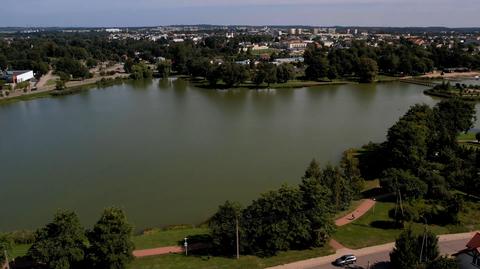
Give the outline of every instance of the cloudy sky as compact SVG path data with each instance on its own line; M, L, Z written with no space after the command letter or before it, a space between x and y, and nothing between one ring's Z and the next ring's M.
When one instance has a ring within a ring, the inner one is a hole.
M480 27L480 0L39 0L1 0L2 11L0 15L0 26L148 26L178 24L233 24L256 25L283 25L292 24L327 26L349 26L353 25L364 26L438 26L461 27Z

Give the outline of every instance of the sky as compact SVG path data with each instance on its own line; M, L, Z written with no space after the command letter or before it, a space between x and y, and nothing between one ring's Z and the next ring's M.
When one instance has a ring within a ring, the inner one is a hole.
M435 26L460 27L480 27L480 0L222 0L60 0L0 0L2 11L0 15L0 27L16 26L29 27L45 27L49 26L70 27L110 27L153 26L179 24L253 25L301 25L324 26Z

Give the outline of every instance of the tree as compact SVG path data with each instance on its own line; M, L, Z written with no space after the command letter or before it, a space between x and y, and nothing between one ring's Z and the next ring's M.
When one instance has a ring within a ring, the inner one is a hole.
M47 265L48 268L57 269L63 269L76 268L84 259L86 244L86 239L85 234L78 217L73 211L60 211L55 214L53 221L35 232L35 240L34 242L28 251L28 254L35 262Z
M226 255L231 255L235 253L236 249L236 224L237 220L241 217L242 212L242 208L239 204L226 201L225 204L221 205L218 209L216 213L212 216L208 223L209 228L212 239L212 248L217 251L221 254ZM243 237L243 231L241 234Z
M87 232L87 236L90 244L87 257L89 262L93 268L106 269L122 269L127 268L128 263L133 260L133 255L132 253L134 246L131 240L132 228L128 222L123 210L116 208L106 208L98 222L94 225L93 229Z
M307 79L314 80L318 80L324 78L328 76L329 64L327 58L324 57L320 55L316 55L311 61L311 63L310 63L305 71L305 75Z
M248 242L247 250L252 253L260 255L273 255L279 251L295 248L303 248L311 243L311 238L310 223L302 209L303 209L302 193L299 189L286 186L282 186L279 190L268 192L262 195L243 211L242 224L243 222L244 232Z
M390 192L398 194L398 190L403 198L411 199L423 197L427 193L428 185L424 182L407 170L398 169L394 168L389 169L385 170L383 176L380 181L381 186Z
M222 70L221 76L227 87L228 88L235 86L243 82L248 79L248 70L242 65L234 63L225 63L222 68L221 70Z
M429 269L459 269L459 266L455 258L450 258L446 256L442 256L438 258L429 263L426 268Z
M319 164L316 160L317 159L312 159L312 160L306 170L302 179L315 178L313 179L319 180L322 174L322 171Z
M151 78L153 74L152 70L145 64L144 63L141 63L133 65L130 77L135 80L139 80L147 78Z
M361 175L358 158L355 157L355 150L348 150L343 153L342 158L340 162L340 166L344 177L349 183L355 196L359 196L363 190L365 182Z
M9 235L7 234L0 233L0 265L4 265L3 264L5 261L5 257L4 255L5 251L9 252L11 251L13 246L13 242Z
M408 228L402 232L395 242L395 246L393 250L390 254L390 259L392 264L395 269L415 269L419 261L419 254L417 251L419 248L417 239L410 228Z
M358 75L361 82L367 82L365 83L373 82L378 74L378 66L376 61L370 58L365 57L360 59L358 66L357 75Z
M391 263L395 269L414 269L421 265L426 265L435 260L439 257L438 238L435 234L426 229L422 234L415 235L410 227L401 233L399 237L396 240L394 249L390 254Z
M276 74L278 84L279 83L285 83L294 78L294 67L290 64L282 64L278 66L277 67Z
M310 241L309 246L323 246L335 229L332 219L331 211L332 213L330 202L331 192L316 179L311 177L309 178L304 178L299 187L302 193L303 209L310 224Z
M321 184L325 186L331 190L331 203L333 210L337 211L347 209L354 196L352 186L346 180L341 173L339 168L331 165L327 165L323 170L320 179Z
M168 60L164 60L166 61L162 61L157 64L157 70L160 76L164 78L166 78L170 75L172 63Z
M55 90L60 91L64 90L66 87L65 81L61 79L59 79L55 81Z
M221 67L213 65L211 65L209 66L209 70L207 73L206 79L207 79L211 87L212 86L216 86L221 78L222 74Z

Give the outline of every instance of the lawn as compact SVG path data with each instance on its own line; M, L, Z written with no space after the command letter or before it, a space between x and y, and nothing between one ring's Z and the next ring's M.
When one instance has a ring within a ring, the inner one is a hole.
M338 228L333 238L345 246L351 248L355 249L392 242L398 237L402 230L392 227L393 223L392 219L388 215L388 211L396 206L390 202L378 202L373 208L363 216L356 221L352 223ZM461 224L457 225L449 225L443 226L433 225L429 225L429 229L437 234L459 233L480 228L480 205L477 203L467 203L464 211L460 215ZM419 232L424 229L424 225L420 223L411 223L413 230Z
M469 133L461 133L458 137L457 139L460 140L476 140L476 134L472 132L467 132Z
M254 256L241 256L240 261L232 258L201 256L190 256L186 257L181 254L172 254L161 256L142 258L136 259L128 268L135 269L208 269L257 269L294 262L295 261L303 260L332 254L335 252L329 247L324 247L307 250L282 252L275 256L266 258L261 258Z
M144 249L168 246L178 245L179 242L183 242L183 238L190 236L206 234L208 233L208 228L182 228L180 229L169 229L167 230L155 229L145 232L141 235L134 236L133 240L136 249Z

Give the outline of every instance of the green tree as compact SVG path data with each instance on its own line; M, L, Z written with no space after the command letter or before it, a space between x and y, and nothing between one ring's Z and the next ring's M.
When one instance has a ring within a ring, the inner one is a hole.
M289 64L282 64L277 66L276 75L278 84L279 83L285 83L294 78L294 69L293 65Z
M327 240L334 231L335 227L333 223L331 213L332 211L330 203L331 192L316 179L311 177L303 179L299 187L302 194L303 205L303 209L310 224L310 228L309 247L314 246L323 246L327 241Z
M228 88L235 86L247 80L249 75L248 74L248 70L242 65L234 63L224 63L221 69L222 71L221 76L227 87Z
M381 186L387 190L387 191L397 193L399 191L403 198L410 199L421 198L427 193L428 185L424 182L407 170L398 169L394 168L389 169L385 170L383 176L380 181Z
M132 252L134 248L133 242L131 241L132 227L128 222L123 210L116 208L106 208L101 217L91 230L86 233L90 244L87 257L89 262L94 268L105 269L122 269L127 268L128 263L133 260L133 256Z
M57 79L55 82L55 90L60 91L64 90L66 87L65 81L61 79Z
M145 64L144 63L141 63L133 65L131 75L130 73L131 78L135 80L139 80L147 78L151 78L153 74L152 70Z
M218 209L216 213L212 216L208 223L211 237L212 237L212 248L217 251L221 254L226 255L233 255L236 251L236 222L241 218L242 210L241 206L239 204L226 201L225 204L221 205ZM243 236L243 231L238 233ZM242 243L245 240L241 240Z
M409 228L402 232L395 242L395 246L393 250L390 254L390 259L392 264L395 269L415 269L418 264L419 260L418 245L417 238L414 236L413 231Z
M164 78L166 78L170 75L171 71L171 67L172 67L171 61L167 60L163 61L162 61L157 64L157 70L160 76Z
M410 227L401 233L396 240L394 249L390 254L391 263L395 269L416 269L420 265L425 265L435 260L439 257L438 240L435 234L427 230L423 233L415 235Z
M3 264L5 261L5 257L4 255L5 251L10 252L12 249L13 245L13 241L9 235L7 234L0 233L0 265L4 265Z
M305 172L303 177L301 178L304 179L313 178L319 181L322 175L322 169L321 169L319 164L314 157L310 163Z
M362 178L358 158L354 156L356 154L355 150L348 150L343 153L342 158L340 162L340 166L342 170L344 178L346 179L350 186L355 196L359 196L363 190L365 183L364 179Z
M441 256L429 263L426 268L429 269L459 269L459 266L455 258L450 258L446 256Z
M84 259L86 244L86 239L84 230L81 225L78 217L73 211L60 211L55 214L53 221L35 232L35 240L34 242L28 251L28 254L35 262L47 265L48 268L57 269L63 269L76 268Z
M286 186L282 186L279 190L268 192L262 195L243 211L242 221L246 237L248 241L247 251L260 255L273 255L279 251L295 248L303 248L311 243L311 237L310 224L303 210L302 192L297 188L293 188Z
M325 186L331 190L331 204L333 209L337 211L347 209L354 197L354 193L351 186L343 176L339 168L331 165L327 165L323 170L320 179L321 184Z
M357 75L358 75L361 82L367 82L365 83L373 82L378 74L378 66L376 61L370 58L365 57L360 59L358 66Z
M480 132L478 132L475 137L476 137L477 142L480 143Z

